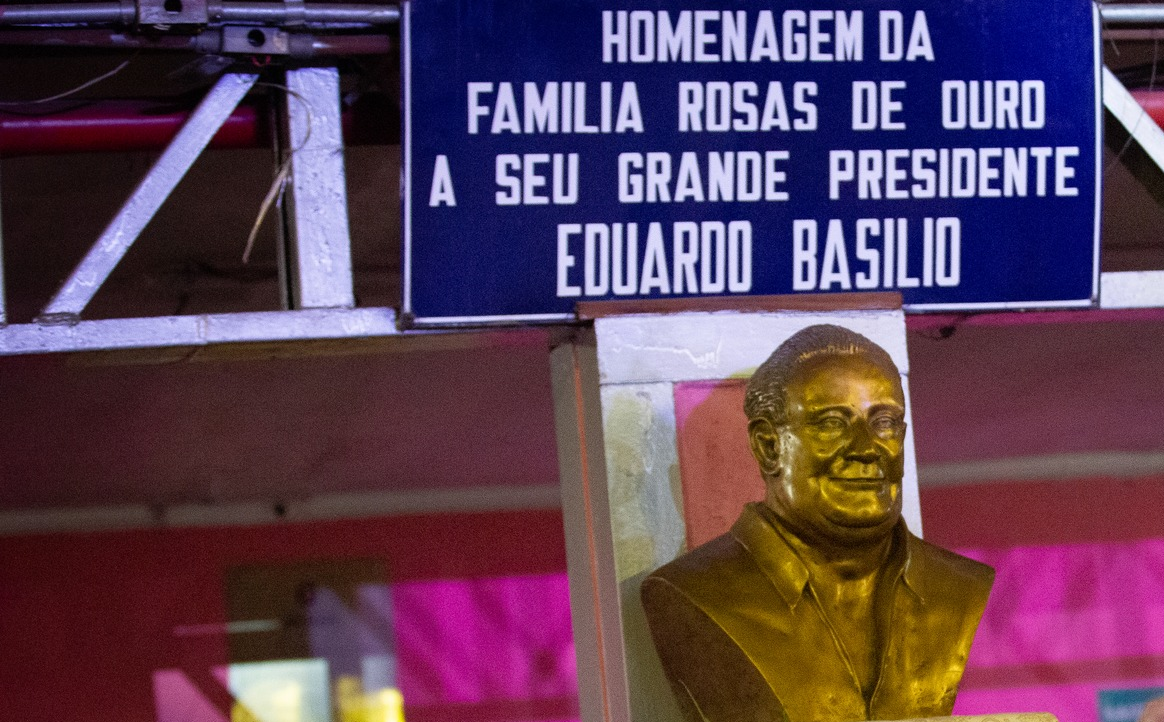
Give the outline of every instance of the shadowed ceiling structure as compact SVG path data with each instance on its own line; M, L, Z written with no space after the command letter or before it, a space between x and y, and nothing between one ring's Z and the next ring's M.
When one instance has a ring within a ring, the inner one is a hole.
M256 348L188 357L188 352L0 358L0 510L12 512L124 505L277 503L324 494L557 486L557 470L547 349L558 330L519 329L476 336L442 335L335 348L313 346ZM1151 311L1112 316L1058 315L1058 323L957 319L945 325L916 318L909 335L913 415L922 483L970 481L976 473L1016 474L974 464L1054 457L1047 467L1092 461L1107 469L1164 469L1164 414L1163 315ZM278 164L270 147L210 149L194 166L87 309L85 319L279 309L275 224L267 218L249 262L241 258ZM157 156L158 148L51 153L7 146L0 126L0 197L9 321L26 324L42 308ZM0 51L0 121L25 122L113 102L145 103L146 114L190 109L211 80L204 55L4 46ZM395 306L400 296L399 61L392 55L342 60L343 97L361 140L346 151L356 297L360 306ZM1114 122L1107 124L1102 271L1164 269L1164 178ZM1132 71L1160 59L1151 41L1105 45L1106 62L1117 71ZM21 104L76 85L127 60L124 70L58 104ZM261 84L251 101L260 117L278 89ZM275 67L262 80L277 83Z

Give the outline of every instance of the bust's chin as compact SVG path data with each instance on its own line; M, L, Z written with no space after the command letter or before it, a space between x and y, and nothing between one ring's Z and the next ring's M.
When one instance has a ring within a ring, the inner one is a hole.
M899 506L875 516L865 514L859 515L852 515L839 511L827 515L826 518L829 523L829 535L835 543L844 546L854 546L881 541L890 535L901 516L901 511Z
M819 509L807 514L792 508L779 497L770 497L764 502L780 519L783 526L802 541L811 546L842 548L860 547L881 542L890 536L901 515L900 504L894 504L875 513L868 509L856 514L852 509L834 508L822 513Z
M818 481L821 499L821 515L832 525L860 534L860 530L869 529L875 534L877 529L882 529L884 534L895 525L901 514L901 481L879 480L857 480L829 478Z

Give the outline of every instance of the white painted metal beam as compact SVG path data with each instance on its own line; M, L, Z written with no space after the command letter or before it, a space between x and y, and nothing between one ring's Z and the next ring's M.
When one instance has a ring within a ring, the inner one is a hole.
M47 533L100 531L151 528L172 528L272 524L276 523L366 518L413 514L499 511L560 508L560 492L557 484L540 486L491 486L454 489L433 489L398 491L354 492L314 496L302 499L194 504L188 503L157 506L135 504L53 509L17 509L0 511L0 536Z
M352 277L350 239L340 107L339 74L337 68L306 68L287 71L287 109L291 171L289 202L292 241L289 250L292 308L341 308L355 306Z
M924 488L985 483L1004 483L1020 481L1066 481L1093 477L1134 478L1164 474L1164 451L1135 452L1104 451L1060 454L928 464L919 467L920 484Z
M17 324L0 327L0 356L38 353L194 346L228 343L379 337L397 335L395 312L389 308L363 308L359 309L325 309L200 315L82 321L71 324Z
M1148 114L1106 65L1103 69L1103 99L1105 107L1124 127L1159 169L1164 172L1164 132ZM1106 309L1120 309L1164 307L1164 271L1102 272L1100 280L1100 307ZM1118 8L1104 8L1105 22L1110 12ZM1136 6L1128 9L1135 12ZM1160 7L1156 6L1155 10L1159 13Z
M257 80L257 74L229 73L222 76L193 113L85 257L43 311L41 319L67 322L79 316L118 263L225 121Z
M1164 308L1164 270L1149 271L1106 272L1101 275L1100 307L1104 309Z
M1157 24L1164 23L1164 4L1123 4L1103 3L1098 6L1105 25L1116 24Z
M1104 106L1120 122L1158 167L1164 170L1164 133L1108 67L1104 66L1102 84Z

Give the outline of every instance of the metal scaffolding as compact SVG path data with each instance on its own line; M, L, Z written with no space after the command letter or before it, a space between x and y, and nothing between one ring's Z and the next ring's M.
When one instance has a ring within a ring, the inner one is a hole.
M286 187L288 191L284 220L288 232L280 269L286 294L286 310L269 312L97 320L82 320L81 313L211 139L259 79L255 72L232 72L222 75L77 267L31 324L7 324L2 263L0 267L0 355L64 351L198 345L239 342L387 336L400 334L393 308L355 308L340 113L339 74L335 66L286 70ZM388 46L384 28L399 21L400 9L394 5L311 3L300 0L272 3L217 0L118 0L106 2L4 5L0 14L0 44L20 34L18 42L36 44L36 38L63 37L60 33L77 32L124 38L118 43L133 46L134 34L114 31L118 28L185 28L173 47L217 52L309 54L307 47L322 51L382 52ZM1164 170L1164 134L1111 71L1104 68L1103 104L1160 168ZM1164 271L1102 274L1100 304L1101 308L1164 307ZM1098 5L1105 32L1158 32L1164 25L1164 5Z

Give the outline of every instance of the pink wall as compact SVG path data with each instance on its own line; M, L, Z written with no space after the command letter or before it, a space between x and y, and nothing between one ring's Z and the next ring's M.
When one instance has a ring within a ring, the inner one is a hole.
M451 722L465 719L521 722L576 719L577 699L560 513L545 510L230 528L69 534L0 539L0 645L7 661L0 679L0 703L10 719L83 719L98 722L155 722L154 674L165 671L212 715L229 707L229 694L213 672L228 661L224 635L176 634L175 630L224 623L224 571L232 565L310 559L381 558L389 570L401 686L409 722ZM1063 722L1097 722L1096 694L1099 689L1164 685L1164 530L1159 521L1164 505L1164 478L997 484L922 489L927 538L995 566L998 579L972 652L956 712L1051 711Z
M996 583L976 638L955 710L959 715L1048 710L1065 722L1097 722L1099 690L1164 686L1164 523L1164 477L1134 479L1106 479L973 485L921 490L927 539L992 565L996 570Z
M577 715L576 687L560 512L528 511L506 513L458 514L255 527L136 531L0 538L0 649L4 649L4 674L0 675L0 702L5 720L82 719L93 722L155 722L154 672L179 669L202 698L219 710L229 709L229 695L213 671L229 661L223 634L191 635L188 630L225 622L224 574L228 567L240 564L316 559L383 558L394 588L394 615L398 624L399 679L410 721L561 719ZM519 636L512 632L540 619L542 627Z

